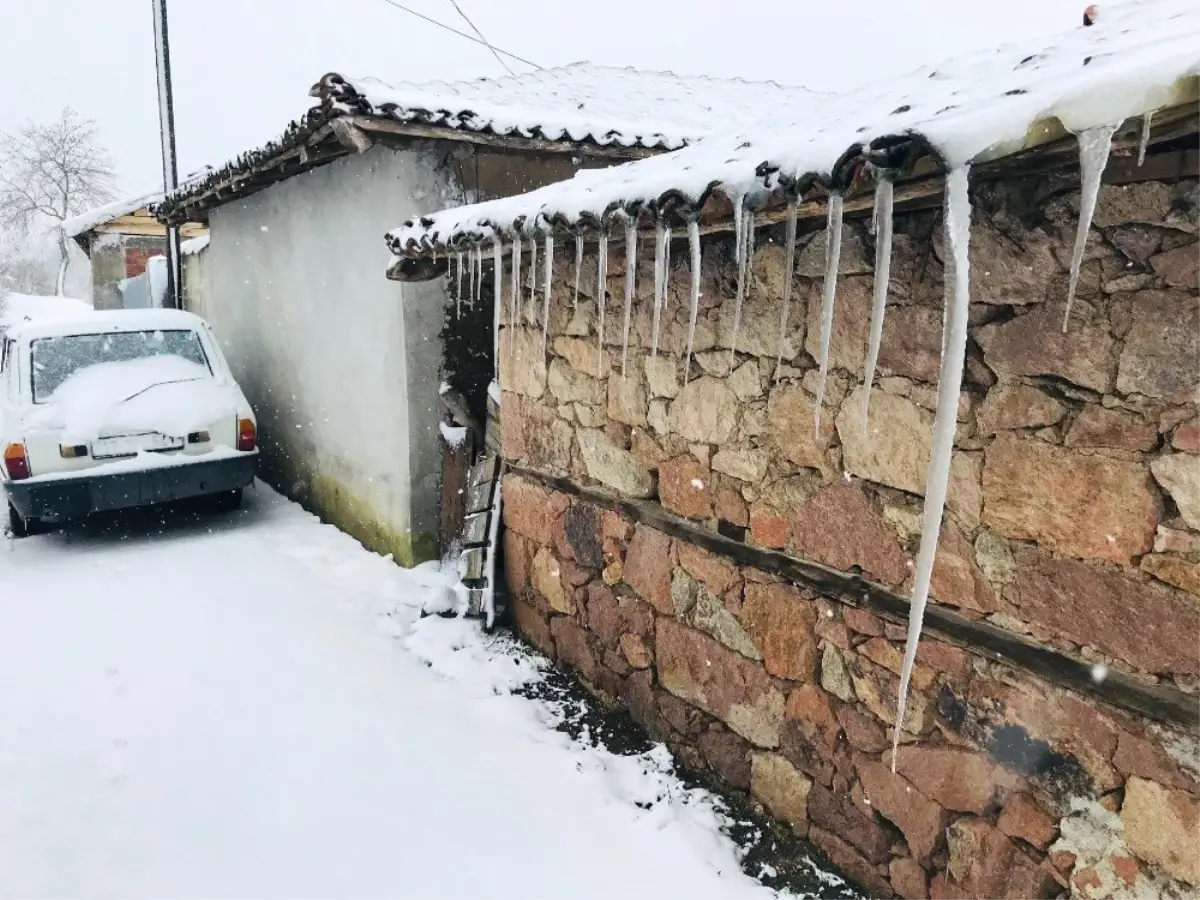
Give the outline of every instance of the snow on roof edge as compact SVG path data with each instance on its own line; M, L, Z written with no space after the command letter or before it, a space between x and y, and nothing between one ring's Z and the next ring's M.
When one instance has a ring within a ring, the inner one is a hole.
M62 221L60 227L67 238L72 238L123 216L128 215L143 207L161 201L164 192L158 191L134 197L121 198Z
M1147 0L1109 9L1097 24L1036 41L1017 42L919 69L905 77L872 84L845 95L819 100L791 126L761 129L750 135L710 138L670 153L605 169L579 171L573 178L521 195L441 211L403 224L386 235L390 247L397 256L418 256L434 249L556 226L569 228L606 219L619 210L701 201L717 185L728 195L761 196L780 186L808 180L833 186L837 164L901 138L924 140L951 166L1004 157L1027 145L1033 124L1056 118L1072 132L1127 120L1175 104L1181 94L1195 93L1194 78L1200 71L1200 46L1193 38L1200 29L1200 9L1190 0Z
M744 123L750 113L743 111L758 97L761 114L825 95L804 88L735 78L726 79L576 63L514 76L455 82L401 82L391 85L374 78L349 78L335 72L326 73L308 92L319 102L287 125L280 135L236 156L161 199L152 210L158 217L169 217L213 187L246 174L252 168L303 143L332 118L343 115L362 115L443 127L449 130L531 139L562 140L579 144L661 150L675 149L712 133L731 118ZM665 114L678 119L671 127L646 128L645 121ZM621 98L656 92L639 106ZM686 123L679 121L683 108L688 110ZM620 89L609 86L614 79L622 83ZM220 202L239 195L237 190Z

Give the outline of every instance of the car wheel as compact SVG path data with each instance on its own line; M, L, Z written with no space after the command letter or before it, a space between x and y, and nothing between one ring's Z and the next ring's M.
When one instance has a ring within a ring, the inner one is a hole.
M33 517L25 518L20 515L11 502L8 502L9 532L13 538L24 538L38 532L39 520Z
M242 503L243 493L243 489L238 489L231 491L223 492L219 494L212 495L210 499L211 509L217 513L231 512L238 509Z

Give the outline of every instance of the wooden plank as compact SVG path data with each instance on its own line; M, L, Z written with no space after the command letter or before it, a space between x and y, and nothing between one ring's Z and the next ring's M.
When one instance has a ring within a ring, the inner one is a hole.
M530 137L499 135L414 122L400 122L393 119L373 116L356 116L348 120L363 131L415 139L438 140L479 145L528 152L543 152L576 156L621 160L631 160L660 154L666 151L662 148L625 147L617 144L606 146L584 142L558 141Z
M492 490L493 482L482 482L473 486L468 486L466 493L466 503L465 514L471 514L488 510L491 506Z
M478 547L464 551L461 558L460 569L464 581L477 581L486 577L486 548Z
M1092 663L1038 644L981 620L968 619L946 607L930 604L924 613L924 631L931 636L1027 672L1049 682L1158 721L1184 727L1194 733L1200 733L1200 706L1193 697L1172 686L1146 684L1110 667L1107 677L1098 684L1092 675ZM904 626L908 622L909 601L868 580L778 552L747 545L698 526L671 513L656 503L623 499L603 491L577 485L567 479L508 463L508 470L599 507L615 511L634 522L644 524L740 564L761 569L844 605L866 609L887 620Z
M450 446L442 438L442 482L439 515L439 543L443 551L449 548L460 536L466 509L467 476L474 451L472 434L468 432L465 439L456 446Z
M467 547L477 545L486 544L488 539L488 528L491 513L485 511L471 515L466 518L462 534L462 544Z
M468 475L468 486L474 486L484 482L491 482L495 480L498 468L498 457L493 454L488 454L479 459L471 468Z

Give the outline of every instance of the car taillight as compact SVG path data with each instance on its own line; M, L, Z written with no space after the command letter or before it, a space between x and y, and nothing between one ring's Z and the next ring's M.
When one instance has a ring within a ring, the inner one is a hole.
M255 424L252 420L243 418L239 420L238 425L237 449L240 451L249 451L256 449L256 428Z
M30 477L30 470L24 445L20 443L9 443L4 450L4 462L7 473L12 480L20 480Z

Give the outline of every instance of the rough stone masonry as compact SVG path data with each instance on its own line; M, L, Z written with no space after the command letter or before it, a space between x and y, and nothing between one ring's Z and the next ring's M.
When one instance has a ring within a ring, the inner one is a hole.
M1200 890L1200 768L1197 734L1094 701L976 651L926 636L918 653L912 699L894 776L889 743L904 636L903 627L621 516L528 475L510 474L504 484L505 557L517 630L603 697L623 705L685 765L747 792L817 846L873 897L1183 897ZM947 518L934 575L933 602L1094 665L1097 679L1115 671L1195 697L1200 681L1200 295L1196 179L1103 186L1068 334L1060 330L1079 192L1062 174L975 187L971 257L971 328ZM501 336L503 456L518 467L653 503L701 528L854 574L907 597L919 528L941 338L943 250L936 210L898 216L887 319L867 434L859 418L874 248L863 220L845 225L826 407L816 434L812 423L823 241L819 233L802 238L780 380L774 381L785 253L770 232L760 234L735 359L730 365L733 284L732 239L706 241L695 360L685 378L687 267L674 253L660 353L650 356L652 270L640 270L626 377L620 373L623 253L610 259L604 349L597 348L594 276L584 278L577 308L573 303L573 259L556 259L548 351L542 351L540 302L528 302Z

